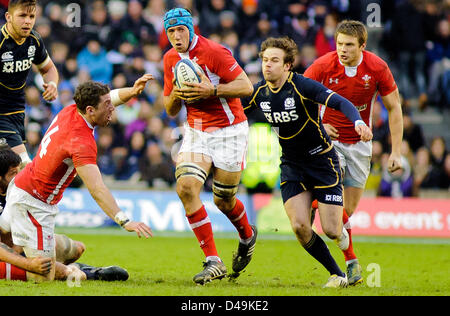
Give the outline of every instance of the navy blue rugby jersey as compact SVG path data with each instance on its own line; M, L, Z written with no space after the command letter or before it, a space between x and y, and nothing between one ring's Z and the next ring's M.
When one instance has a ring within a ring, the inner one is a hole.
M273 126L273 130L277 133L282 150L282 158L294 161L311 157L317 154L328 152L332 147L332 143L322 124L319 108L320 104L340 110L346 114L354 122L361 118L357 110L350 102L324 86L320 83L296 73L291 72L283 86L276 90L271 89L265 79L254 85L254 92L252 96L241 100L246 113L257 108L262 111L268 123Z
M49 56L42 39L38 33L32 30L30 36L27 37L23 43L16 42L9 33L5 24L1 27L0 38L0 71L0 114L9 114L17 112L24 111L25 107L25 95L24 90L28 75L34 63L36 66L45 65Z

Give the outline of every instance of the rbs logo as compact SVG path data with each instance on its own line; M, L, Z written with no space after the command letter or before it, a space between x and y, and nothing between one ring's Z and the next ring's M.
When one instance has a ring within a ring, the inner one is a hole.
M325 200L328 202L342 202L342 196L340 195L327 195L329 194L325 195Z

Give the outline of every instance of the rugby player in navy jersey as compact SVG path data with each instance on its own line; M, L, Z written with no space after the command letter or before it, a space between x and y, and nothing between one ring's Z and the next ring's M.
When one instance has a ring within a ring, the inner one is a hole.
M4 139L8 144L22 158L22 166L31 161L24 145L25 139L25 130L24 126L25 112L25 88L27 77L34 63L44 79L44 91L42 95L46 101L53 101L58 97L57 86L59 76L56 67L50 58L40 35L33 29L36 19L36 0L10 0L5 16L7 22L1 27L0 38L0 140Z
M318 199L321 224L324 232L329 238L335 240L341 249L348 247L348 236L342 226L343 196L342 177L338 157L330 138L323 127L319 113L319 104L334 108L342 112L354 123L355 129L362 141L372 140L371 130L362 120L360 115L352 103L315 81L302 76L291 71L297 51L297 47L293 39L285 38L269 38L262 43L260 54L264 80L254 85L254 92L252 96L242 100L244 108L247 112L257 108L262 111L266 119L273 127L278 136L282 150L281 163L281 191L285 210L297 239L307 252L318 261L329 271L330 276L324 287L346 287L348 283L346 274L340 269L323 240L312 230L311 219L311 201Z

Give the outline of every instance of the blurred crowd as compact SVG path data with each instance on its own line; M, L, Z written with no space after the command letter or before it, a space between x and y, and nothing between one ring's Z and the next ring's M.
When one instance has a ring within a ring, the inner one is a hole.
M42 37L60 75L59 100L48 104L41 98L42 82L41 76L30 76L26 90L27 110L27 148L31 157L35 155L42 136L55 114L65 106L73 103L73 93L78 84L87 80L94 80L109 84L112 89L129 86L144 73L152 73L156 78L140 97L118 108L111 126L97 129L98 163L103 174L111 179L145 183L150 187L162 188L174 186L174 157L183 135L184 111L175 118L167 117L162 102L163 75L162 56L171 47L162 25L164 13L177 5L192 10L197 33L221 43L229 49L254 83L262 78L258 53L260 43L269 36L289 35L298 44L299 52L294 71L301 73L318 57L335 49L334 32L339 21L347 18L370 22L368 48L373 50L387 61L393 73L403 97L405 133L404 155L407 166L402 174L388 175L384 170L386 155L389 150L389 134L386 111L380 100L374 110L374 144L373 171L367 187L375 187L381 195L417 195L420 188L449 188L450 158L444 139L437 137L429 142L424 138L422 128L412 122L411 100L418 100L420 111L430 106L440 111L449 111L450 101L450 0L428 0L424 1L406 0L385 1L369 0L354 1L346 0L276 0L276 6L272 0L107 0L81 1L61 0L55 1L39 0L37 19L35 29ZM7 1L0 0L0 8L5 11ZM367 10L369 4L376 4L374 11ZM412 181L405 190L406 181Z

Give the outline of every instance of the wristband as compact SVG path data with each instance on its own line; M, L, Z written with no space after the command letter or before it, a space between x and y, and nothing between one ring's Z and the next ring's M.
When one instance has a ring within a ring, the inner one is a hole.
M213 95L216 96L217 96L217 87L218 86L214 85L214 90Z
M115 215L114 220L115 222L122 227L129 222L130 222L130 220L127 216L123 211L120 211Z
M119 90L121 89L113 89L115 90L111 90L110 92L111 104L112 102L113 106L116 106L124 104L124 102L120 99L119 94Z
M57 90L57 84L53 81L51 81L46 84L51 85L53 85Z
M358 125L362 125L366 126L365 122L362 120L357 120L356 122L355 120L354 126L357 127Z

